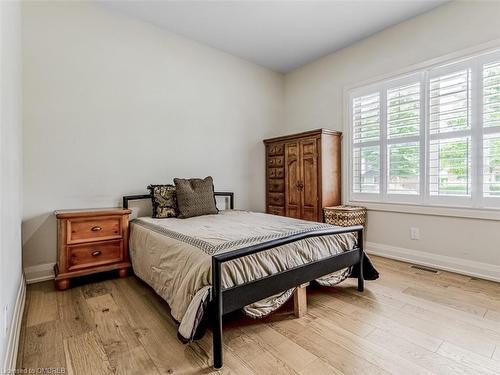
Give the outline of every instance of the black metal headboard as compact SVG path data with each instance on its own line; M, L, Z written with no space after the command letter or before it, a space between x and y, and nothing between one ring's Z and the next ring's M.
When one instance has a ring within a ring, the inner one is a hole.
M151 195L149 194L144 194L140 195L135 195L123 196L123 208L128 208L129 204L128 202L132 200L136 200L151 199ZM214 195L217 196L229 197L230 199L230 209L234 209L234 193L232 192L214 192Z

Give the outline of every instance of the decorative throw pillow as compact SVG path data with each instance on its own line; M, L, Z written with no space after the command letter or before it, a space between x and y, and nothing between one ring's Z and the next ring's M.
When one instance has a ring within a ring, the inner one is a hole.
M216 206L214 191L213 181L212 177L209 176L204 179L183 179L175 178L174 181L176 190L179 218L186 218L210 214L217 214L218 210Z
M175 186L171 185L150 185L147 187L151 194L152 200L152 204L153 218L164 218L175 217L177 216L177 212L176 191Z

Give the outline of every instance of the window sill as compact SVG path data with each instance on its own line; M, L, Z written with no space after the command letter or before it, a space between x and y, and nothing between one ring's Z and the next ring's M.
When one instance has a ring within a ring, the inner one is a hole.
M380 203L357 200L357 201L352 200L346 203L352 205L360 205L365 207L369 210L374 211L386 212L405 213L422 215L443 216L448 217L465 218L487 220L500 221L500 210L496 209L456 208L458 207L434 206L430 206L410 204Z

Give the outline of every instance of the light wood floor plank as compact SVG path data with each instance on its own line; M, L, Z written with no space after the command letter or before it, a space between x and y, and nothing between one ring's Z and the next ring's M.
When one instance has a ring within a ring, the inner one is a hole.
M82 293L82 288L73 288L61 293L55 293L57 302L58 312L58 322L62 330L63 337L66 338L80 335L92 331L95 327L95 323L92 315Z
M221 373L226 374L259 375L258 373L236 355L231 347L226 344L224 346L224 358L225 364L223 368L217 371ZM211 366L213 362L212 353L212 337L211 332L207 332L203 338L191 344L193 348L199 347L200 353L203 353L205 360L201 367L205 373L212 373Z
M394 354L414 362L420 366L427 369L433 373L445 375L469 375L473 374L480 375L492 375L488 370L484 369L479 371L463 364L433 352L427 350L419 346L402 339L393 336L381 330L377 329L366 338L377 345L384 345L387 349L391 350Z
M335 295L336 298L364 309L376 314L379 314L412 329L425 333L443 341L449 341L484 356L491 356L495 346L495 342L487 339L476 334L473 329L465 327L457 320L451 318L444 324L434 318L435 314L420 314L405 310L393 308L382 304L378 304L373 300L361 295L356 295L349 293L340 293Z
M56 299L56 295L53 290L51 284L45 283L38 283L29 288L27 295L28 304L27 325L28 327L37 325L43 323L58 320L58 313Z
M363 337L359 337L345 329L343 326L331 320L326 316L323 318L314 318L314 314L311 320L304 319L301 323L311 328L320 335L328 338L332 341L334 341L352 353L359 356L385 371L395 375L399 375L403 373L411 374L416 373L423 375L428 375L432 373L404 358L396 358L393 352L389 351L382 347L374 345Z
M419 288L409 287L404 290L403 293L419 298L445 305L458 310L464 311L464 312L476 315L482 318L486 313L487 309L483 307L465 301L464 297L461 298L457 296L450 295L446 289L438 290L423 290Z
M422 317L427 320L431 320L442 325L445 324L446 326L451 325L456 333L468 338L472 342L480 341L486 345L493 346L500 344L500 333L496 330L485 328L480 325L474 323L484 321L484 319L479 318L474 322L467 321L463 321L460 319L454 319L450 324L450 318L444 313L433 312L431 313L425 309L420 307L408 304L403 307L402 310Z
M112 374L116 371L110 364L98 335L92 331L81 335L64 339L63 345L68 367L68 373L73 374L82 374L105 375Z
M127 287L126 280L122 279L109 284L113 298L119 306L122 306L122 311L131 327L135 332L139 340L158 369L163 373L180 373L193 374L199 371L200 365L205 362L191 347L187 347L178 341L176 325L171 318L166 319L159 315L149 301L133 289Z
M478 355L447 342L440 346L440 347L437 353L448 358L452 359L457 362L461 363L478 371L487 370L494 374L500 374L500 363L497 362L483 356Z
M304 321L291 320L280 323L271 323L272 327L324 361L331 366L344 373L389 374L390 372L383 369L365 359L364 355L360 356L352 352L337 342L337 336L333 342L331 336L325 337L324 332L310 329Z
M443 283L439 281L439 276L434 274L428 275L416 275L411 272L407 274L403 272L395 272L391 270L386 270L384 278L377 283L377 287L391 291L391 293L400 292L414 300L418 300L427 305L437 305L439 309L446 308L455 315L469 316L475 319L478 316L483 316L486 308L479 306L477 308L471 300L472 296L478 294L477 291L468 293L463 290L461 294L457 298L457 294L453 289L450 293L451 284L449 282ZM492 300L493 304L498 304L493 298ZM449 295L446 294L445 291L449 291Z
M402 303L401 309L405 309L411 306L422 308L430 312L440 314L446 315L450 321L458 320L469 324L474 327L480 327L484 329L493 330L500 333L500 325L493 321L485 319L482 319L476 315L471 314L458 310L452 308L447 305L418 298L408 295L396 290L390 286L382 285L382 281L380 282L376 281L370 289L369 293L363 294L363 298L370 299L375 302L379 302L380 296L391 296L396 299L400 300Z
M403 309L409 305L424 308L429 311L447 316L448 320L457 320L465 322L474 327L480 327L484 329L496 331L500 333L500 325L493 321L486 319L479 319L478 316L454 309L445 304L440 304L439 301L433 302L427 300L414 297L403 293L395 288L403 282L398 280L389 280L385 277L372 284L368 292L363 294L363 298L370 299L376 303L386 305L386 303L381 303L381 297L387 298L388 297L399 300L401 302ZM464 299L467 299L467 293L464 292ZM432 287L433 283L429 283L427 287Z
M491 321L498 322L498 325L500 325L500 312L491 310L488 310L485 315L484 318ZM499 287L500 289L500 286Z
M263 350L268 351L273 354L273 356L281 360L287 366L299 372L310 363L318 359L317 357L294 342L273 329L267 325L260 324L259 321L252 320L251 324L245 326L240 330L248 336L254 339Z
M345 314L336 310L329 308L327 305L320 302L325 300L319 298L322 298L318 295L317 301L309 307L311 316L317 318L323 318L331 322L340 326L351 333L360 337L364 337L373 331L376 327L373 321L369 321L367 320L363 321L357 318L356 315ZM325 299L332 300L331 295L327 295Z
M94 320L96 324L96 329L109 359L110 364L115 368L117 374L159 374L157 369L144 349L124 317L110 294L93 294L97 297L88 298L87 302L94 315Z
M373 328L367 334L371 333L376 327L401 338L405 338L413 343L421 346L429 350L434 351L443 343L443 340L432 335L418 330L378 313L374 313L369 310L359 308L356 306L345 302L338 298L330 298L332 296L322 295L318 297L320 304L326 308L328 312L322 310L318 310L327 318L335 315L329 313L329 311L334 311L340 315L339 322L345 321L347 319L354 319L361 325L368 325ZM365 337L366 335L361 336Z
M302 375L341 375L345 374L336 369L321 359L317 359L311 363L306 366L300 373Z
M266 350L266 345L264 345L255 337L244 333L233 336L231 334L235 332L229 332L226 336L229 340L228 345L232 348L231 351L242 361L259 374L297 374L294 368L287 364L286 360L278 357L275 352Z
M492 359L496 361L499 361L500 363L500 346L497 346L496 349L493 354Z
M46 368L62 368L66 367L66 362L62 345L63 341L63 337L61 329L57 321L53 320L51 321L32 326L28 326L24 338L24 350L21 368L29 369Z

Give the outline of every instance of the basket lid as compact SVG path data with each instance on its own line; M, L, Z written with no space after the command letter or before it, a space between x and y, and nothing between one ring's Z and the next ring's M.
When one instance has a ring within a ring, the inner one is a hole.
M366 211L366 208L364 207L358 206L340 205L341 206L337 206L325 207L324 210L346 211L350 211L348 212L355 211Z

